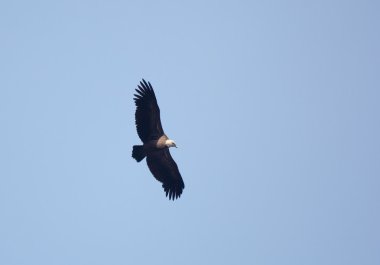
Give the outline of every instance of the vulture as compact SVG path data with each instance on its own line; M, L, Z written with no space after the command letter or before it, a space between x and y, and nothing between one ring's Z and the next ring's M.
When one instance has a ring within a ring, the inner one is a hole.
M137 94L134 94L134 101L136 106L135 121L137 133L144 145L133 145L132 156L138 163L146 157L146 161L149 169L155 178L162 183L162 186L169 200L173 200L178 199L181 195L185 186L177 165L169 151L169 147L177 147L175 142L167 137L163 130L160 118L160 111L155 94L155 93L151 84L143 79L136 90Z

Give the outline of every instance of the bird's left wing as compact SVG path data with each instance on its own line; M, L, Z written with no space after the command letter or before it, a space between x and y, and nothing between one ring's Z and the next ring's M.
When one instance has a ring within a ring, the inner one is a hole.
M185 186L177 165L170 153L168 148L166 148L153 152L147 156L147 163L149 168L151 172L157 180L161 182L163 187L166 194L169 198L173 200L179 198L181 195Z
M154 91L151 84L143 79L142 81L136 90L137 94L134 95L134 99L136 107L135 118L137 132L140 138L144 143L152 140L156 140L164 134L160 118L160 110L156 98Z

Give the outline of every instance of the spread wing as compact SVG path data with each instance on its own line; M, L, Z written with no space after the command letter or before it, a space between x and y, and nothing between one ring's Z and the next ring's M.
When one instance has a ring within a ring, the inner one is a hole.
M138 134L141 140L145 143L150 140L156 140L164 134L160 119L160 110L158 106L155 94L151 85L148 81L148 83L143 79L142 81L136 90L137 94L134 94L134 99L136 107L135 117L135 121Z
M171 156L168 148L165 148L152 153L147 156L147 164L151 172L157 180L161 182L167 197L173 200L180 197L185 186L183 180L179 171L176 163Z

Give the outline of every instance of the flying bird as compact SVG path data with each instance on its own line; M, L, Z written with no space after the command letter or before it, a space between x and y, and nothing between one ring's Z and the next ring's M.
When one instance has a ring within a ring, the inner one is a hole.
M135 122L138 135L144 145L133 145L132 156L138 163L146 157L147 164L151 172L156 179L161 182L167 197L171 200L178 199L181 195L185 186L177 165L173 159L169 151L169 147L177 147L175 142L166 135L163 130L160 118L160 111L155 94L155 93L151 84L143 79L136 90L137 94L134 94L134 100L136 107L135 118Z

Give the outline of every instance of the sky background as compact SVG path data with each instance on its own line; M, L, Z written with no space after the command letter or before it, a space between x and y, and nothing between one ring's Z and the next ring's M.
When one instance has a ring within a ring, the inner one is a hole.
M0 1L0 265L18 265L221 264L299 265L312 264L380 264L380 72L380 1L70 1L16 1ZM133 92L141 78L150 81L156 91L165 132L180 146L171 152L187 185L181 198L173 202L167 199L161 186L151 175L144 161L139 164L131 158L131 146L140 142L134 126Z

